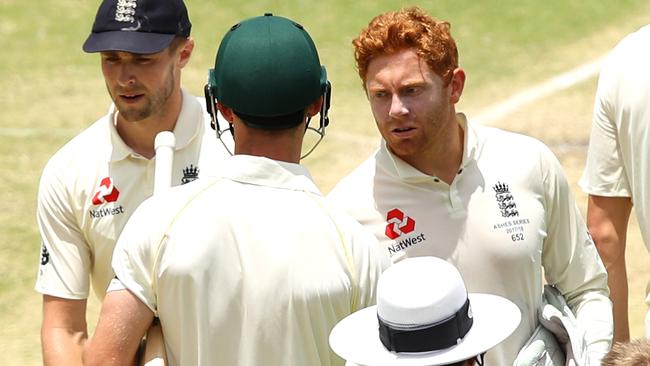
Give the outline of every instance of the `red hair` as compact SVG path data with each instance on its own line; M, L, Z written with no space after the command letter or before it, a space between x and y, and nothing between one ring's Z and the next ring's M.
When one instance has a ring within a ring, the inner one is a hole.
M453 75L453 70L458 67L458 53L456 44L450 33L450 22L437 20L418 7L411 7L395 12L390 12L378 15L363 29L358 37L352 41L355 49L354 55L357 69L365 87L366 76L369 63L378 56L394 54L406 49L414 49L420 58L448 85Z
M650 340L642 338L640 339L632 340L628 342L618 342L614 344L609 352L602 361L602 366L643 366L648 365L648 360L650 360Z

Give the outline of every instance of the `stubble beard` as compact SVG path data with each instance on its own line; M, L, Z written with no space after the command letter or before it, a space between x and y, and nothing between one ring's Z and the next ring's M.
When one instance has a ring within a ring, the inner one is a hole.
M418 123L419 132L415 135L405 139L396 138L388 131L386 136L382 135L389 150L395 155L406 162L412 165L416 161L430 153L436 151L436 146L443 146L448 143L445 139L441 139L439 134L445 126L439 119L433 119L436 117L429 117L428 121Z
M144 105L141 107L120 105L121 104L109 89L109 93L121 117L128 122L136 122L146 119L162 112L171 96L174 90L174 85L175 75L173 65L170 65L170 69L164 82L161 87L156 89L151 93L143 95L144 101ZM147 90L136 85L133 90L141 90L145 91Z

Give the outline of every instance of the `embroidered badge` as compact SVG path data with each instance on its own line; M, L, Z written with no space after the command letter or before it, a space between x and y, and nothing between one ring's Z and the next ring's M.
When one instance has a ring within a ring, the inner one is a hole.
M194 167L191 163L190 166L187 167L183 169L183 177L181 180L182 184L185 184L193 181L197 179L199 174L199 170L198 166Z
M115 16L115 20L119 22L128 22L132 23L135 22L135 10L137 6L136 0L117 0L117 4Z
M509 217L518 216L519 214L517 207L514 201L514 198L509 189L509 187L506 183L498 182L493 187L494 192L495 190L496 195L495 195L498 206L501 211L502 217Z
M42 244L41 253L41 258L40 263L41 265L45 265L49 263L50 256L48 251L44 244Z

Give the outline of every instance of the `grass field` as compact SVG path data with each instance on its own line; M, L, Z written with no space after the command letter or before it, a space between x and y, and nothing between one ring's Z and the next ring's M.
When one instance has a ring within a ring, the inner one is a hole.
M521 0L351 1L340 0L321 2L303 0L267 1L211 1L187 0L197 47L190 64L184 73L184 86L197 95L201 92L208 69L212 66L218 41L229 27L239 20L269 11L295 19L307 28L315 40L334 86L332 123L325 141L306 162L320 187L327 192L336 181L360 162L377 146L378 138L352 62L351 40L376 13L409 5L420 5L438 17L450 20L459 46L461 64L469 75L465 93L459 108L470 116L522 89L604 54L624 35L650 21L650 3L646 0L612 0L590 1L568 0ZM40 363L39 327L41 318L40 296L32 291L39 257L39 240L34 218L36 188L41 170L50 155L75 134L103 114L109 102L101 76L98 56L84 54L80 48L91 27L97 1L45 0L37 1L0 0L0 47L3 51L0 70L0 167L0 325L0 365L36 365ZM497 126L533 135L548 143L562 161L581 209L585 209L586 197L574 186L584 164L595 78L527 106L498 122ZM628 254L630 270L632 335L641 336L644 311L642 292L649 277L648 258L637 230L632 226ZM92 314L96 313L97 303L92 304Z

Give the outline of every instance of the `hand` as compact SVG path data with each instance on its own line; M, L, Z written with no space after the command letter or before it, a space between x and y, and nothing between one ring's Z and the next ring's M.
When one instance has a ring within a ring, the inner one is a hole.
M517 358L513 364L513 366L531 366L546 365L547 354L545 345L543 340L539 339L534 341L528 346L521 350Z

